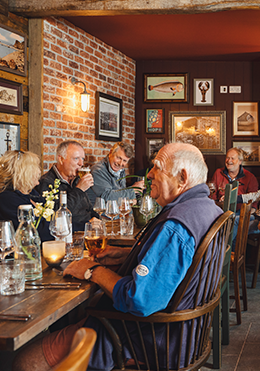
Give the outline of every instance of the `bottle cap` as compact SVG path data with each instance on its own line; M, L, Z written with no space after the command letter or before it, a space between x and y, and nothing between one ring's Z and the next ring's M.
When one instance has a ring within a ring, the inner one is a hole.
M19 205L18 208L22 210L28 210L33 208L32 205L28 204L29 205Z

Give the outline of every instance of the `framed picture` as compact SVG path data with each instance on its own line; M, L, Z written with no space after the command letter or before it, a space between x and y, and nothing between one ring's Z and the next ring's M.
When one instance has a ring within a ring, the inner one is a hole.
M189 90L188 83L188 73L182 73L177 74L144 74L144 102L188 102L188 94Z
M233 142L233 147L236 147L242 150L244 155L244 160L242 164L244 166L260 166L260 142Z
M0 122L0 156L1 156L8 150L20 150L20 125L18 124L13 124L2 122Z
M158 152L160 148L162 148L164 144L164 139L148 139L147 137L147 157L150 158L150 157L154 152Z
M164 109L146 109L146 133L164 133Z
M0 112L4 112L13 114L17 114L22 115L23 113L23 101L22 88L22 84L15 82L3 79L0 79Z
M194 145L201 150L202 153L206 154L221 155L226 154L226 111L213 111L193 112L187 111L189 112L170 112L170 136L172 141L175 142L189 143Z
M193 101L194 106L210 106L214 105L214 79L207 79L201 78L199 79L197 78L193 80L194 82L194 88L193 95L194 103Z
M121 141L122 137L122 100L118 98L111 96L101 92L96 92L96 114L95 135L95 139L99 140L110 141Z
M258 102L233 102L233 136L259 136L258 109Z
M27 72L27 38L25 34L17 31L4 25L0 24L0 69L8 72L24 76L26 76Z

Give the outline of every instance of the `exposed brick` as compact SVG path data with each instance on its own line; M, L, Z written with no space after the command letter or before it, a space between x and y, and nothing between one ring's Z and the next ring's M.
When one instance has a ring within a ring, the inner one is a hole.
M61 54L62 53L62 49L59 47L55 45L51 44L51 50L57 54Z
M62 56L58 55L57 56L57 61L60 63L67 65L68 63L68 62L67 58L63 58Z
M50 68L55 68L53 69L61 70L61 66L60 63L59 63L52 61L51 61L49 65Z
M57 41L57 45L59 45L61 47L66 49L68 47L68 43L62 40L58 39Z
M79 49L72 45L69 45L68 48L70 51L76 54L79 54Z
M59 30L53 27L52 30L52 34L53 34L59 37L60 38L62 38L62 32Z
M74 57L72 53L68 52L67 50L63 50L63 56L69 60L73 60L73 56Z
M48 58L55 60L55 53L50 51L51 50L48 50L44 49L43 55Z
M79 68L78 64L72 61L69 61L69 67L73 68L74 69L78 69Z

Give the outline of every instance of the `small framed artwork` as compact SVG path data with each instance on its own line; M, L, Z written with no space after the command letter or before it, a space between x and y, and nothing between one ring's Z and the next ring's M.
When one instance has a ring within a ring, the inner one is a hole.
M27 38L25 34L4 25L0 24L0 69L8 72L24 76L26 76L27 72Z
M23 113L23 101L22 88L22 84L15 82L3 79L0 79L0 112L4 112L12 114L17 114L22 115Z
M193 101L194 106L210 106L214 105L214 79L207 79L201 78L199 79L197 78L193 80L194 82L194 89L193 93L194 103Z
M155 152L157 152L163 147L164 143L164 139L153 139L147 138L147 156L149 159L151 155Z
M242 164L244 166L260 166L260 142L237 142L233 141L233 146L242 150L244 156L244 160Z
M258 108L258 102L233 102L233 136L259 136Z
M0 156L1 156L8 150L20 150L20 125L18 124L13 124L2 122L0 122Z
M170 112L170 140L173 142L189 143L194 145L201 150L201 152L205 154L220 155L226 154L226 111L213 111L193 112L187 111L189 112Z
M188 81L188 73L180 73L176 74L144 74L144 102L188 102L188 94L189 90Z
M146 109L146 133L152 133L159 134L157 133L163 134L164 132L164 109Z
M122 137L122 100L113 96L111 96L101 92L96 92L96 112L95 135L95 139L99 140L110 141L121 141Z

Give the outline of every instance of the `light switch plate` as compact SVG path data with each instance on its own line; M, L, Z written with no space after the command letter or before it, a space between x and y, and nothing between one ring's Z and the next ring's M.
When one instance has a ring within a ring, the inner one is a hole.
M227 93L228 91L228 87L226 86L220 86L220 93Z
M241 86L229 86L229 93L241 93Z

